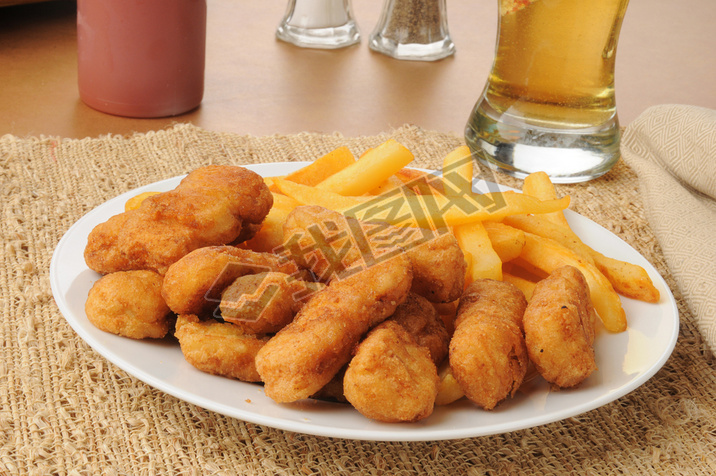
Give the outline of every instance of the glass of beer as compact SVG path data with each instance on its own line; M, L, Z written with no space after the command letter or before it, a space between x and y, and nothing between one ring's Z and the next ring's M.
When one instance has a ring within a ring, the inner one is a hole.
M486 86L467 123L465 134L466 142L481 163L520 178L537 171L545 171L555 183L570 183L586 181L606 173L618 159L620 132L614 92L614 74L617 43L628 0L498 0L499 18L495 58Z

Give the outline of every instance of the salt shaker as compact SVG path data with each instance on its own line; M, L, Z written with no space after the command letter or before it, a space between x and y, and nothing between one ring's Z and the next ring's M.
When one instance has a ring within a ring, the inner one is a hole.
M289 0L286 12L276 31L277 38L301 47L312 48L333 49L345 47L360 42L360 34L352 12L350 0Z
M449 33L448 28L445 0L386 0L379 21L369 39L369 47L373 50L395 58L404 60L435 61L454 54L455 47Z

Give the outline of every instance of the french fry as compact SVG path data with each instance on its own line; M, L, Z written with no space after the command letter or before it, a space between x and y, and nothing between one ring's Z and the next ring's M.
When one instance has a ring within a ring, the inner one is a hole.
M472 181L474 166L471 152L467 146L462 146L457 148L445 156L443 160L442 171L442 182L445 196L459 196L463 194L472 192Z
M439 379L438 392L435 401L435 405L441 406L450 404L458 400L464 396L464 393L452 373L449 363L445 362L440 368L438 373Z
M252 238L241 244L241 247L253 250L259 252L270 252L279 246L283 244L283 225L289 213L296 207L301 205L298 201L288 196L276 193L272 193L274 199L272 208L264 219L258 232Z
M447 197L441 194L429 195L406 195L401 191L376 197L362 196L345 196L315 187L311 187L277 178L273 181L280 191L305 205L316 205L344 213L361 220L378 220L400 226L414 226L426 228L438 228L488 220L500 220L509 215L523 213L545 213L566 208L570 204L568 195L556 200L542 201L526 195L512 191L477 194L472 193L457 197Z
M311 186L307 186L283 179L275 179L274 182L280 192L294 199L303 205L317 205L332 210L339 211L360 205L365 201L370 200L370 197L346 197L333 192L326 191Z
M547 238L554 240L573 251L589 263L595 264L591 253L591 249L586 245L572 232L570 228L556 223L552 220L547 218L543 215L539 216L531 215L513 215L504 218L503 223L512 227Z
M431 173L415 169L408 168L404 168L396 172L395 176L402 181L405 185L409 187L412 192L419 195L424 194L430 195L435 193L444 194L444 190L441 179Z
M525 241L524 231L518 229L504 224L500 222L485 221L483 224L493 248L502 262L508 262L518 257L524 247Z
M413 160L414 156L407 148L393 139L389 140L365 153L356 162L333 174L316 185L319 189L347 196L359 196L372 190Z
M516 275L508 273L503 270L503 281L508 282L514 285L523 292L528 302L531 298L537 283Z
M278 192L278 188L275 186L274 181L275 178L283 178L282 176L278 176L276 177L265 177L263 178L264 182L267 186L271 192Z
M640 266L608 257L594 250L592 250L595 263L597 267L606 277L612 284L617 292L627 297L651 303L657 303L660 299L660 292L654 285L646 270Z
M590 294L594 306L605 328L611 332L623 332L626 328L626 316L618 295L606 277L592 264L586 261L571 250L555 241L541 236L525 232L526 242L520 257L522 259L547 273L550 273L561 266L570 265L579 269L583 274L589 284Z
M479 279L486 278L497 280L502 280L502 262L500 258L493 248L487 232L481 221L453 227L453 231L468 263L465 284L468 285L474 281Z
M279 208L290 212L292 210L297 207L301 205L301 203L293 198L286 195L280 193L272 192L273 199L273 203L272 208Z
M241 244L240 247L249 249L258 252L270 252L279 246L283 244L283 224L291 210L289 210L277 207L273 207L264 219L258 232L250 239Z
M505 273L519 277L528 281L537 282L542 279L546 278L549 274L522 259L519 257L503 264L503 274Z
M653 303L658 302L660 298L660 293L644 268L640 266L608 257L586 245L570 227L557 224L550 220L545 215L537 216L515 215L504 218L504 223L528 232L552 239L569 248L586 260L594 264L605 277L610 281L616 292L627 297Z
M362 220L380 220L396 225L430 228L439 228L447 226L454 226L486 220L498 221L511 214L532 213L539 214L565 209L569 204L569 197L565 196L557 200L541 201L530 196L510 191L479 194L472 193L450 198L441 194L407 196L403 194L386 195L369 200L363 198L351 197L354 201L354 205L338 210Z
M522 192L535 197L541 200L549 200L558 198L554 185L546 172L534 172L524 178ZM546 218L555 223L568 226L567 220L561 210L546 215Z
M133 210L138 208L145 199L151 196L161 193L162 192L155 192L149 191L151 192L146 192L142 193L130 198L125 204L125 211Z
M402 187L404 186L403 182L396 176L394 175L389 177L382 183L377 187L366 194L372 196L380 195L389 191L397 187Z
M287 180L305 185L314 186L331 176L356 162L355 157L347 147L342 146L320 157L308 165L289 174L284 177Z

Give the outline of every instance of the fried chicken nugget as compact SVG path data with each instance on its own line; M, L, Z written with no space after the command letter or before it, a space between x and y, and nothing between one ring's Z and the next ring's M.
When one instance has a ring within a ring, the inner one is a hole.
M395 311L385 322L393 322L401 326L412 338L418 345L427 349L433 362L437 367L446 357L448 352L449 336L442 319L433 305L425 298L411 292L405 301L397 307ZM312 397L320 399L325 399L346 402L343 392L343 372L339 372L331 381Z
M529 360L521 327L521 323L527 303L523 293L513 285L505 282L486 279L473 281L468 287L460 300L455 323L455 330L450 343L449 362L454 377L467 397L477 405L487 410L492 409L508 396L513 396L524 380Z
M177 314L199 314L215 309L221 301L221 292L240 276L269 271L276 271L288 274L303 276L295 262L269 253L262 253L230 246L210 246L194 250L171 265L166 272L162 289L162 294L168 306Z
M443 322L433 304L423 297L411 292L408 297L395 311L388 321L396 322L408 332L418 345L427 348L435 365L439 366L448 354L450 336Z
M285 273L275 272L267 272L242 276L238 278L222 292L220 307L222 319L239 327L248 333L263 334L276 332L292 321L296 314L314 293L325 287L322 283L309 282L297 279Z
M554 271L546 278L538 282L524 315L524 330L528 353L539 373L549 382L563 388L576 386L597 369L593 345L595 332L594 325L596 317L585 278L577 268L570 266L565 266Z
M171 323L170 310L161 296L162 276L152 271L139 270L107 274L97 281L90 290L85 305L85 312L89 321L101 330L133 339L156 338L163 338L170 329Z
M361 267L382 255L405 252L410 260L413 268L413 286L412 291L425 297L432 302L450 302L458 298L464 287L466 264L463 254L454 235L449 232L440 233L435 231L417 228L392 226L385 223L364 222L318 206L300 206L291 211L284 224L284 252L302 266L311 270L321 281L329 281L331 277L357 265Z
M427 348L418 344L406 329L395 321L388 320L371 330L365 339L358 345L355 355L351 360L345 373L343 381L345 397L359 412L368 418L383 422L413 422L421 420L432 414L438 389L439 380L436 367Z
M88 267L102 274L125 270L148 269L164 274L169 266L183 256L199 247L231 243L243 234L250 237L272 207L273 197L263 180L258 174L242 167L213 165L197 169L184 178L174 190L151 196L143 200L139 208L123 212L96 226L89 235L84 255Z
M332 280L325 289L316 293L303 307L292 322L277 333L259 352L256 359L257 370L265 383L265 394L278 402L291 402L310 397L323 387L349 362L353 348L370 328L388 318L407 297L412 279L412 270L409 260L402 254L342 278Z
M260 377L256 370L255 363L255 357L260 348L268 341L268 337L245 334L242 330L233 324L214 321L200 321L196 315L181 315L177 318L175 334L179 342L184 357L191 365L204 372L249 382L260 382Z

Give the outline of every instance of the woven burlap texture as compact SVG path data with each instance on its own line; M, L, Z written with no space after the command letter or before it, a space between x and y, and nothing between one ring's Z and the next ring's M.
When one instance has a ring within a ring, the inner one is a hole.
M494 436L438 442L369 442L295 434L226 417L174 398L147 385L109 363L85 343L68 325L54 302L49 283L49 268L54 247L72 224L90 210L122 192L214 163L235 164L311 160L343 144L357 153L393 137L415 152L417 166L437 168L446 153L464 142L457 136L407 126L376 136L356 138L306 133L284 136L257 137L211 132L189 125L176 125L172 129L127 137L108 136L95 139L72 140L49 137L0 137L0 188L2 195L0 290L2 297L0 380L0 474L107 474L130 475L190 474L392 474L712 474L716 472L716 378L715 363L678 291L681 328L675 351L662 369L640 388L610 404L560 422ZM635 174L621 162L608 175L590 183L558 187L573 198L571 208L608 228L644 254L675 289L661 252L645 218ZM518 182L482 171L484 177L515 186Z

